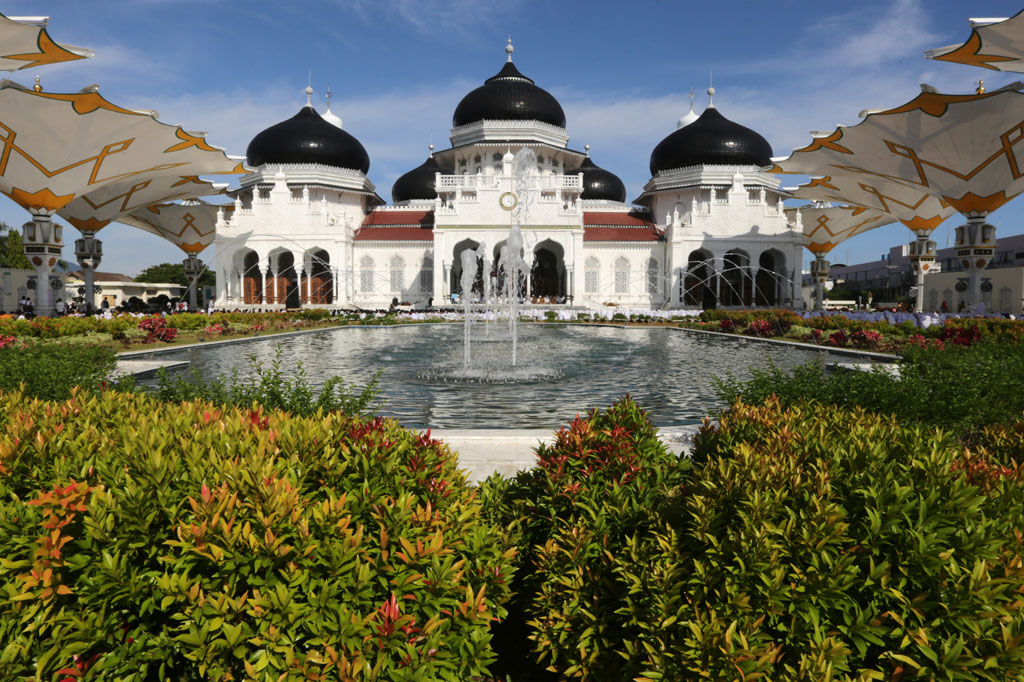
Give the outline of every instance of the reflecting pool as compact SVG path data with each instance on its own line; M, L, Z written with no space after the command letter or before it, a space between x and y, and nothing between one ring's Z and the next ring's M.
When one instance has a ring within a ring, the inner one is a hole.
M557 367L562 373L557 380L507 384L444 383L428 379L422 370L461 363L463 326L425 324L388 327L348 327L284 338L185 350L161 355L161 359L186 360L205 377L227 374L235 367L245 377L251 355L260 363L269 363L279 347L284 371L293 372L301 360L309 377L317 383L332 375L341 375L347 383L366 384L380 367L384 369L380 380L381 414L397 418L408 428L554 428L592 407L605 407L627 392L649 411L653 422L659 426L696 425L706 413L721 406L715 391L713 378L729 375L746 378L750 369L774 365L786 368L818 359L827 362L839 361L841 357L782 345L701 336L667 328L615 327L537 324L520 326L521 359L545 367Z

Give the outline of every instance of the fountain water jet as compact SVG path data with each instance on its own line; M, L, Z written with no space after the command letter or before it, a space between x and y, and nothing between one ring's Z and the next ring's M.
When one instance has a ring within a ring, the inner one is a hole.
M463 361L460 367L439 367L420 372L418 376L423 379L446 382L514 383L546 380L562 376L561 370L533 365L523 366L520 360L518 325L521 284L520 279L526 265L523 256L524 241L521 226L528 223L528 208L536 188L537 160L533 149L523 148L513 157L511 183L513 202L510 212L510 230L504 246L500 249L498 261L499 287L502 283L507 304L509 339L509 359L503 363L498 357L473 357L471 350L472 343L473 289L479 267L483 268L482 303L479 307L487 320L493 303L496 309L499 291L491 291L486 247L482 243L475 249L465 249L460 256L462 271L460 279L464 318L463 341Z

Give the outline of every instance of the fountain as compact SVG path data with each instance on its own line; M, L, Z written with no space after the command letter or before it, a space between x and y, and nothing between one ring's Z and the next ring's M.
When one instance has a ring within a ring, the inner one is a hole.
M510 212L510 228L505 244L500 251L497 264L498 286L492 290L487 269L488 264L486 246L481 244L475 249L461 251L461 301L464 315L463 332L463 356L461 365L441 365L421 372L417 375L422 379L447 383L469 382L480 383L517 383L555 379L563 374L560 370L531 363L523 364L520 360L519 335L519 307L521 295L521 278L526 266L523 256L524 243L521 225L528 225L529 206L536 191L537 157L531 148L523 148L514 155L512 162L511 191L503 195L503 207ZM485 321L498 318L502 295L508 322L507 355L496 349L486 353L472 353L474 310L481 312ZM479 304L474 304L473 286L480 268L483 273Z

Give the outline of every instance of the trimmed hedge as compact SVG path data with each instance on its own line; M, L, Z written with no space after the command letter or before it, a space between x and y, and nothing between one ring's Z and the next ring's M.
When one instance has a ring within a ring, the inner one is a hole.
M517 679L679 681L698 679L831 680L1003 680L1024 678L1024 469L1021 425L989 427L990 447L965 448L951 433L923 429L862 410L796 402L786 408L772 397L756 408L739 402L721 415L718 425L706 421L695 441L692 459L678 462L665 452L628 402L576 422L560 432L555 445L540 449L541 465L510 480L488 479L484 499L522 548L506 630L519 636L502 638L497 669Z
M391 420L366 420L334 413L305 418L259 409L221 409L204 402L164 403L140 394L76 392L67 402L44 402L10 391L0 395L0 679L221 680L375 679L382 680L467 680L484 674L492 658L490 620L504 614L513 554L497 530L483 521L480 504L451 452L436 440L401 429Z
M604 411L593 411L556 432L553 445L541 445L537 450L538 466L509 480L495 475L483 484L485 507L498 526L508 527L512 542L520 548L508 620L496 627L495 645L499 656L494 668L501 680L507 673L514 681L576 678L587 680L630 680L642 672L647 652L623 649L622 644L640 636L643 625L622 609L633 587L620 575L635 544L664 525L662 515L669 512L668 500L689 464L668 452L642 410L628 396Z
M20 389L28 396L55 400L67 399L76 385L95 390L107 381L114 369L116 358L113 349L92 345L79 345L64 343L32 343L26 344L19 342L5 344L0 336L0 391L12 391Z

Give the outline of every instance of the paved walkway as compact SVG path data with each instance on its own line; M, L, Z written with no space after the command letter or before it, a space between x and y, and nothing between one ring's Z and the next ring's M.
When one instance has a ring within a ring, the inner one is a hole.
M509 477L514 475L517 471L533 467L535 463L534 449L541 443L550 444L554 439L554 431L547 429L433 429L430 436L442 440L459 454L460 467L468 471L470 480L476 482L482 481L495 472ZM659 435L670 451L678 455L689 454L693 434L697 427L672 427L659 430Z
M128 375L138 378L149 376L156 373L159 369L163 368L169 371L173 369L183 368L188 366L188 361L178 361L160 360L152 358L139 358L135 359L119 357L116 363L112 376L115 377Z

